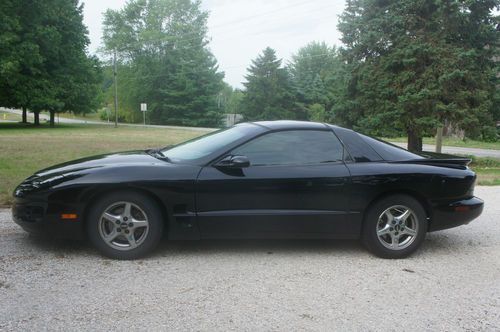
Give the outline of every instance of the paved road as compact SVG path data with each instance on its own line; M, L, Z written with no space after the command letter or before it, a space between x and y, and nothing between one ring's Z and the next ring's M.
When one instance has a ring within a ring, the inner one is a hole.
M484 149L473 148L457 147L445 146L442 148L442 152L445 153L459 155L472 155L480 157L489 157L500 158L500 150ZM423 144L423 150L433 152L435 151L435 145ZM406 143L401 143L393 142L393 144L400 146L404 148L408 148Z
M9 211L0 209L0 330L89 330L159 330L250 331L329 330L352 331L402 330L425 331L500 331L500 222L500 187L477 187L476 194L487 201L483 216L469 225L428 235L421 250L407 260L383 260L371 256L355 241L212 241L165 243L151 258L130 262L113 261L101 257L85 243L54 241L29 236L11 222Z
M205 132L213 131L217 129L212 128L194 127L172 126L160 125L147 125L137 124L119 123L119 126L139 127L158 128L174 129L189 130ZM96 121L89 120L73 119L69 118L59 117L59 122L69 124L86 124L103 125L107 125L114 126L114 122ZM15 109L6 109L2 108L1 110L7 112L18 115L22 115L22 111ZM46 114L40 114L40 121L49 121L50 117ZM13 122L11 121L5 121L0 121L1 122Z

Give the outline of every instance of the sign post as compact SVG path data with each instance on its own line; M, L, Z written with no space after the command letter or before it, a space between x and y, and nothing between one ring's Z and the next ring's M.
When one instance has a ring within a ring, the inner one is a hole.
M145 126L145 121L147 109L147 104L145 103L141 103L140 108L141 106L141 112L143 112L143 122Z

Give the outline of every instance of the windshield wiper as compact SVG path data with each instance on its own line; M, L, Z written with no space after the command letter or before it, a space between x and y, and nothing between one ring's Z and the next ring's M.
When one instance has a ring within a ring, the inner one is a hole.
M156 158L162 160L169 162L170 162L170 159L166 156L165 156L161 150L162 149L147 149L146 152Z

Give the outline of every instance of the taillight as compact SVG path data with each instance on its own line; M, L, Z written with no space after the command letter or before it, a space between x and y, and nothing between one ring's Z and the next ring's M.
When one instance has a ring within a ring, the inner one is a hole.
M478 175L474 174L474 178L469 189L468 188L467 194L468 196L473 197L474 195L474 191L477 180L477 176Z

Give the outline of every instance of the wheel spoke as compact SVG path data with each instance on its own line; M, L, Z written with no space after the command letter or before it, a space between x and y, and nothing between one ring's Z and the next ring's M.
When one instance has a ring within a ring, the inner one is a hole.
M132 207L131 203L127 202L124 206L124 210L122 214L123 217L131 218L131 207Z
M378 236L382 236L390 233L390 228L392 227L388 224L386 224L384 228L381 229L377 231Z
M402 232L404 234L412 236L416 236L416 231L408 227L405 227Z
M145 220L139 220L133 219L132 224L133 222L133 227L131 228L135 229L143 227L147 227L148 226L148 222Z
M116 230L116 227L113 227L113 229L110 234L105 235L104 240L109 243L113 241L120 233L119 234Z
M405 212L401 214L398 218L399 219L404 222L405 222L407 218L411 215L411 211L409 210L405 210Z
M112 222L113 224L121 218L118 216L113 215L107 212L106 211L103 215L103 218L107 220L108 221Z
M399 243L399 235L391 234L391 247L396 248L398 247Z
M137 247L137 245L135 237L134 232L130 232L126 237L131 249Z
M385 210L385 214L387 219L387 223L391 223L394 219L394 215L389 211L391 210L387 210L386 212Z

